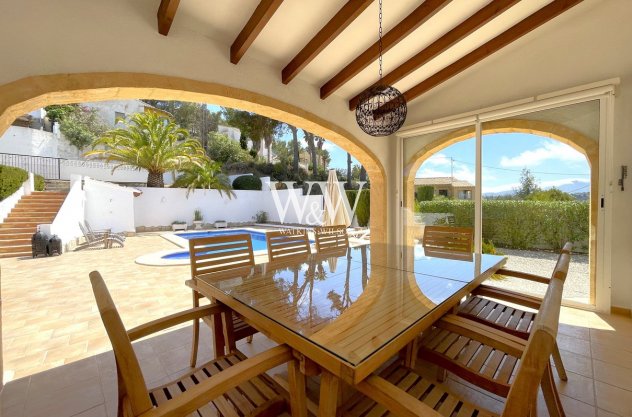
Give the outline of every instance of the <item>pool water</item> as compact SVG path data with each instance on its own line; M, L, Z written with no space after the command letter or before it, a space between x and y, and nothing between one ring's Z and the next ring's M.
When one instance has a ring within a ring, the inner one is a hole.
M267 251L266 237L266 233L242 229L232 229L234 230L218 231L209 231L190 233L179 233L175 235L186 240L200 238L218 236L241 234L247 233L251 235L251 238L254 252L261 251ZM189 259L189 251L183 251L162 256L162 259Z

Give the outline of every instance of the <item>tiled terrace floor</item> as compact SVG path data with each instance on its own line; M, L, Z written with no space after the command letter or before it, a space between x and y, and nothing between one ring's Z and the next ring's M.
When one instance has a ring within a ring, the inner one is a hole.
M173 248L172 244L156 235L128 238L125 249L68 253L60 257L2 261L2 284L5 381L9 381L1 397L0 415L4 417L73 416L90 417L115 416L116 381L114 364L110 348L93 300L87 273L96 269L102 273L120 310L125 326L131 327L190 306L190 291L182 284L189 275L188 266L170 267L149 267L135 264L133 259L149 252ZM559 343L569 375L569 382L559 384L567 416L632 416L632 320L616 316L602 315L563 307L560 328ZM155 386L187 369L190 349L190 328L183 328L139 342L136 347L149 386ZM252 346L241 342L239 346L247 355L272 345L268 339L258 334ZM201 362L211 357L210 334L204 329L200 358ZM502 405L492 397L472 392L494 409Z

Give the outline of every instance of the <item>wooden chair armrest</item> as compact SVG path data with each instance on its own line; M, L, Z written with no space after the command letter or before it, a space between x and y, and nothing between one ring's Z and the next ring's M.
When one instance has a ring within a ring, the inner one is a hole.
M498 270L495 274L514 277L541 283L546 284L550 284L550 278L540 276L524 272L511 270L502 268Z
M190 388L179 396L142 414L138 417L175 417L188 415L219 396L228 391L270 369L294 359L289 346L281 345L270 349L236 364L218 373Z
M211 304L182 311L141 325L128 330L128 336L131 342L157 332L194 319L216 314L226 311L226 307L218 304Z
M505 301L538 310L540 308L543 298L525 294L514 291L492 286L482 284L471 292L472 294L496 299Z
M390 382L378 376L371 375L355 386L362 393L380 404L389 410L395 415L403 417L441 417L441 414L436 411Z
M477 341L513 356L520 358L526 347L527 341L518 337L505 332L466 318L453 314L448 314L435 323L436 326L450 331Z

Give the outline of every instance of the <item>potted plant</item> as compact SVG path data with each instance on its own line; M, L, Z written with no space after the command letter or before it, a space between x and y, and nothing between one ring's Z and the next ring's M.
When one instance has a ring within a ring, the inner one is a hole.
M194 212L194 218L193 223L195 227L195 230L201 230L203 221L203 216L201 210L197 209Z
M187 229L187 224L185 221L179 220L175 220L177 221L172 222L172 230L174 231L183 230L181 231L186 231Z

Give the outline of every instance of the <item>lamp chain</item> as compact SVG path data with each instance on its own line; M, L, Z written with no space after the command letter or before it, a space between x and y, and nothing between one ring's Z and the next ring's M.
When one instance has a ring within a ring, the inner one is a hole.
M379 53L379 76L381 82L382 76L382 0L379 0Z

